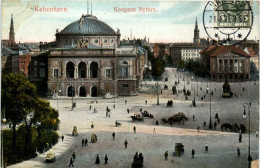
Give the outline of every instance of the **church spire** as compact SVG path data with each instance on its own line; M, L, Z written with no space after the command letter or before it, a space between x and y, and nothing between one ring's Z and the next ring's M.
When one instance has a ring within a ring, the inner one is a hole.
M193 43L196 45L199 45L200 44L199 31L197 21L197 16L196 19L194 33Z
M13 15L12 13L11 18L10 30L9 35L9 40L8 45L11 46L15 44L15 37L14 28L13 19Z

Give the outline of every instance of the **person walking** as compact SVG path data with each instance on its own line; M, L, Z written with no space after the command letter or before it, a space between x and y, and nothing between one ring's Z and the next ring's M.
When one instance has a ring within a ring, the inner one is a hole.
M259 137L259 131L257 127L256 132L256 137Z
M115 139L115 133L113 131L112 135L114 141Z
M82 142L82 146L86 145L84 144L85 142L83 137Z
M124 145L125 145L125 149L127 149L127 144L128 144L127 140L125 140Z
M130 112L128 108L127 109L128 115L129 113Z
M92 108L90 104L89 109L90 111Z
M91 127L93 130L94 126L93 122L92 121Z
M145 104L147 105L147 100L145 100Z
M166 151L164 155L165 156L165 160L168 160L168 151Z
M76 155L74 151L72 155L73 161L75 161Z
M125 104L127 104L127 100L125 100Z
M206 142L205 147L206 154L208 151L208 144Z
M106 153L105 157L104 161L105 159L105 164L107 164L108 160L107 154Z
M217 121L219 125L220 122L220 119L218 117Z
M85 138L85 146L88 146L88 140L89 139Z
M71 156L69 167L72 165L74 168L73 161L72 157Z
M237 157L240 157L240 148L238 146L237 151Z
M242 141L242 133L239 133L239 143L243 142Z
M192 158L194 158L195 152L193 148L192 151Z
M155 128L154 127L153 133L156 134Z
M216 129L217 123L215 120L214 125L214 129Z
M133 130L135 134L136 132L136 127L134 125Z
M99 155L97 153L96 160L95 164L100 164L100 162Z
M193 113L193 122L195 119L195 115Z
M115 103L113 106L114 110L115 108Z
M64 135L61 136L62 141L62 143L64 139Z

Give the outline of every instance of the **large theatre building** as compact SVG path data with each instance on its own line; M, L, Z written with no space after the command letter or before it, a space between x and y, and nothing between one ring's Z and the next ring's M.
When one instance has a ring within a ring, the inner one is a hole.
M137 45L125 46L120 46L120 31L119 29L115 32L109 25L99 20L94 16L87 14L89 15L82 15L80 19L70 24L60 31L56 29L56 41L54 42L40 45L41 51L45 51L47 61L48 73L47 84L48 91L53 94L58 93L60 96L93 97L108 95L135 95L139 87L139 82L143 77L143 71L147 62L147 51Z

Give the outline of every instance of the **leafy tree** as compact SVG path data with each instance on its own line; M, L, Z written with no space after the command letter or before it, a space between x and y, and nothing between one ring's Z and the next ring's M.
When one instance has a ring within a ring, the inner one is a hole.
M159 58L152 59L151 64L152 62L152 72L153 76L157 77L157 81L158 79L162 74L165 70L165 64L166 64L164 60L158 57Z
M140 46L142 46L142 41L139 39L137 39L135 43L136 44Z
M32 105L36 97L37 97L36 92L36 87L26 79L26 76L22 73L15 74L11 73L2 76L2 92L1 97L2 105L1 107L2 111L5 110L5 113L6 119L11 121L13 128L13 147L17 146L16 145L16 127L24 118L26 116L33 110L33 106Z

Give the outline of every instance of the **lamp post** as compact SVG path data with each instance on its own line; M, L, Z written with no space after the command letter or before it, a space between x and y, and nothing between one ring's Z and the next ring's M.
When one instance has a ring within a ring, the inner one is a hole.
M248 107L248 111L249 123L249 133L248 136L249 134L249 139L248 154L248 168L251 168L251 164L252 158L250 154L250 113L249 104L247 103L243 103L244 110L243 117L244 118L246 118L247 114L246 113L246 107Z
M159 105L159 89L158 80L158 76L157 78L157 105Z
M207 87L207 90L209 90L210 96L210 116L209 129L212 129L212 125L211 112L211 87Z

